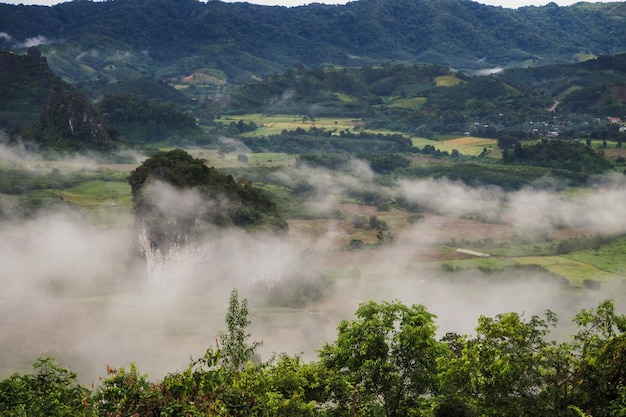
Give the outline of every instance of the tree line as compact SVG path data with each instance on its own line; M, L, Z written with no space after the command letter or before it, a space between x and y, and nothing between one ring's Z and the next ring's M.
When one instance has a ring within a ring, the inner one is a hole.
M362 416L492 416L496 417L543 416L573 416L618 417L626 414L626 334L626 316L617 314L613 301L605 300L595 308L582 310L572 318L577 330L567 340L557 340L550 335L559 320L553 312L527 318L515 312L480 317L473 334L446 333L442 338L437 336L436 317L422 305L406 305L398 301L361 303L353 319L339 322L336 341L325 344L318 352L318 359L307 363L298 355L278 354L266 361L259 360L254 353L261 342L250 341L247 300L239 300L237 289L232 291L226 318L227 329L217 335L217 346L207 349L203 356L191 360L187 369L170 373L160 380L151 381L132 364L128 369L107 367L107 375L98 386L90 389L77 383L77 375L51 358L38 358L32 374L14 374L0 382L0 413L4 416Z

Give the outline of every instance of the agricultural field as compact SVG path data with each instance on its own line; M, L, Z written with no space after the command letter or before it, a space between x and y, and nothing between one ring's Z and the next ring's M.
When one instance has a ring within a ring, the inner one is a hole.
M442 151L452 152L452 150L456 149L463 155L469 155L476 156L481 154L486 147L490 151L495 151L499 153L497 149L497 141L493 139L470 137L463 137L455 139L450 139L433 144L433 140L427 142L422 139L412 139L415 146L422 147L429 144Z
M244 136L255 136L260 137L279 134L284 130L293 130L300 128L307 130L310 128L324 129L328 131L352 130L362 125L362 121L357 119L341 118L317 118L311 119L305 116L283 115L245 114L246 115L227 116L223 116L216 122L227 124L232 122L237 123L241 120L245 123L253 122L258 126L257 130L244 134Z
M336 136L341 131L360 131L363 121L355 119L339 118L320 118L310 119L306 117L287 115L243 114L245 115L226 116L221 117L218 122L224 124L243 122L247 124L251 122L255 123L258 127L255 131L243 133L243 137L264 137L272 135L277 135L286 130L293 131L299 128L306 130L313 128L322 129L333 132ZM485 148L489 151L489 156L499 156L500 152L497 148L497 140L493 139L465 136L463 137L437 141L419 137L411 137L414 146L421 148L425 146L432 146L441 151L450 153L454 150L459 151L462 155L477 156L481 154ZM401 107L406 106L412 107L421 104L412 99L408 101L399 100L394 102L393 106ZM398 132L384 129L365 129L370 133L387 135L398 134ZM264 159L276 160L282 158L259 156L255 160Z
M435 85L438 87L447 87L454 86L459 84L463 81L457 77L453 75L443 75L445 76L440 76L435 78Z

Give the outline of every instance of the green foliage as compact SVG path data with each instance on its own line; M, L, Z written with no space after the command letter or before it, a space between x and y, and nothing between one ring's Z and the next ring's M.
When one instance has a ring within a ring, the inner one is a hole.
M377 153L362 153L357 156L363 160L367 161L372 170L376 173L383 174L390 174L398 169L406 167L410 165L410 161L406 158L400 155L388 154L388 155Z
M8 417L75 417L91 415L83 402L89 397L89 391L76 382L77 374L63 367L51 358L40 358L32 365L36 373L23 375L15 374L0 382L0 415Z
M121 94L107 95L98 103L98 108L108 123L119 131L127 141L134 144L179 143L199 136L200 132L193 117L177 109L173 104L155 103L135 95Z
M355 320L341 322L338 328L339 334L336 343L325 345L320 354L322 362L344 382L332 388L332 400L336 402L339 409L364 409L374 412L377 408L386 416L401 416L411 414L424 407L427 396L436 391L436 377L435 360L440 352L440 346L435 339L435 326L432 315L422 306L407 307L399 302L384 302L380 304L371 301L361 305L357 311Z
M516 416L525 415L534 416L545 415L550 409L550 401L539 401L544 389L553 372L548 355L556 348L545 339L549 327L556 324L556 317L548 311L544 320L534 315L529 321L525 321L516 313L507 313L492 318L481 316L476 331L476 336L470 339L458 339L464 348L459 353L439 358L443 386L452 394L456 395L460 393L479 410L481 415L506 416ZM481 396L473 396L477 392L481 392Z
M336 155L333 160L323 164L327 166L332 163L338 167L342 167L341 155L357 155L362 154L371 159L375 159L372 153L383 154L405 152L414 152L418 149L413 147L410 139L398 134L380 134L364 132L357 134L343 131L339 131L339 136L335 136L323 129L311 128L307 131L301 128L291 131L284 131L279 135L272 135L268 137L241 137L240 141L254 152L274 152L297 153L310 155L311 153ZM315 165L321 163L310 156L303 158Z
M611 168L610 163L600 154L584 144L576 142L569 142L557 140L544 140L531 146L523 146L519 143L515 144L515 149L511 152L505 151L503 154L503 160L505 164L518 164L539 166L560 169L588 174L599 174Z
M141 0L130 2L69 2L48 8L2 5L0 24L6 36L0 39L0 47L19 50L23 41L39 36L64 41L40 45L52 68L65 79L76 81L95 98L103 95L134 94L150 101L170 102L188 109L195 105L198 118L208 123L221 114L248 111L300 114L312 121L319 116L347 116L366 120L369 127L391 129L409 134L459 134L471 127L472 134L497 138L516 130L527 139L533 136L527 122L541 123L556 116L561 132L588 129L577 117L582 114L598 117L624 114L625 58L619 46L626 42L621 9L615 5L521 8L517 9L498 8L456 0L440 2L400 0L366 1L338 6L315 4L295 9L233 3L161 0ZM23 127L33 122L45 102L46 90L60 82L33 50L27 62L5 53L0 61L0 91L5 99L0 106L0 126ZM148 110L142 105L136 120L120 120L134 113L110 109L119 129L133 142L182 141L199 133L186 130L188 120L175 127L169 121L176 119L170 109L155 105ZM56 130L41 126L38 137L51 148L67 148L59 123ZM472 77L464 74L502 66L515 67L490 76ZM186 91L198 101L194 104L168 83L186 83ZM574 65L556 64L570 61L580 56L599 57ZM203 85L195 78L197 74L220 74ZM241 89L224 88L224 82L241 85Z
M158 410L159 404L161 397L161 392L151 383L147 379L147 375L141 375L133 363L128 371L123 368L116 370L111 370L112 375L104 380L92 395L91 400L96 415L101 416L114 416L121 415L125 416L140 415L150 415Z
M612 240L612 236L594 235L582 236L574 237L562 240L558 243L556 250L558 254L568 254L574 252L585 250L593 250L597 251L602 246L608 243Z
M512 312L489 317L480 316L474 335L448 333L439 341L435 340L434 316L422 306L409 307L399 302L363 303L357 311L355 319L342 321L339 326L337 340L324 346L317 361L305 362L300 357L280 354L261 364L248 361L252 346L246 343L249 321L246 303L233 290L226 319L228 331L222 334L223 345L220 350L207 349L203 356L190 362L186 370L169 373L161 380L152 383L131 364L129 370L107 367L107 374L92 391L76 383L76 375L49 358L40 358L34 363L34 374L14 374L0 382L0 415L9 417L182 416L293 416L297 417L366 415L379 416L540 416L581 415L599 417L622 416L626 407L626 316L616 314L614 303L607 299L593 309L583 309L573 319L579 330L565 343L550 339L550 331L558 321L552 312L525 320L522 315Z
M506 190L515 190L534 183L543 177L548 175L568 180L575 184L582 183L586 177L561 170L551 169L540 167L509 165L481 164L474 162L462 162L460 163L425 164L417 166L411 166L401 171L403 175L419 177L446 178L455 181L461 181L470 186L496 185Z
M89 77L149 73L188 75L198 68L222 68L232 80L249 80L252 75L268 75L298 63L315 66L325 63L344 66L395 61L414 62L434 62L458 68L473 69L489 68L513 62L531 64L561 61L577 53L616 53L624 43L623 16L611 5L590 8L583 5L564 7L552 6L514 9L498 8L455 0L443 2L386 1L382 2L367 1L339 6L314 4L301 8L282 8L234 3L160 0L154 1L141 0L132 2L70 2L47 8L2 5L0 23L4 31L20 41L40 35L80 46L78 50L60 45L53 47L59 60L70 60L90 69L77 72L68 71L64 76ZM382 81L376 86L386 94L399 92ZM2 38L2 45L11 46L17 42ZM420 82L413 82L404 91L418 88Z
M246 329L251 323L248 316L249 314L246 298L239 302L238 292L235 288L231 293L229 302L229 306L226 318L227 331L221 333L217 336L220 343L220 363L226 368L232 371L240 371L254 355L256 350L262 343L260 342L254 342L248 346L247 341L250 336Z
M161 103L171 103L177 106L185 106L191 104L191 100L179 91L165 81L146 76L113 82L107 84L102 87L104 97L109 96L124 95L126 96L139 97L150 102Z
M158 386L163 394L162 402L158 410L162 416L177 416L181 415L198 416L288 416L303 417L317 415L317 402L325 401L327 378L325 369L318 364L305 364L300 358L283 355L264 364L257 365L249 363L236 373L230 372L227 368L219 366L220 354L209 349L203 357L191 363L187 370L167 375Z
M574 337L574 343L580 355L580 362L577 369L577 375L579 384L575 393L578 404L584 409L593 410L591 414L595 416L602 417L611 415L610 408L618 405L621 398L619 390L626 385L626 375L623 370L623 362L626 357L626 339L624 335L626 328L626 316L616 314L614 303L608 299L599 304L596 309L583 309L573 319L580 329ZM622 401L621 408L625 405Z

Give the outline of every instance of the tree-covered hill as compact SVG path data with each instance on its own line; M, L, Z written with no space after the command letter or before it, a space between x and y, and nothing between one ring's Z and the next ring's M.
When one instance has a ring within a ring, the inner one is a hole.
M279 232L287 229L287 223L279 216L275 203L261 191L245 180L234 178L206 165L206 161L193 157L182 149L158 152L145 161L130 174L129 180L132 190L134 207L144 227L152 249L159 249L165 253L173 246L182 246L191 242L211 226L226 227L234 226L249 229L265 229ZM150 186L166 184L182 192L191 191L198 193L198 199L192 206L182 209L163 201L162 193L157 193Z
M198 138L201 134L194 118L190 115L179 110L172 103L151 102L137 95L125 94L114 94L105 96L98 103L97 107L103 115L105 120L122 134L126 142L136 145L172 143L184 143L191 139Z
M576 60L579 54L590 55L623 53L626 42L625 20L622 3L590 4L585 2L562 8L553 3L546 6L515 9L488 6L464 0L361 0L342 5L313 4L294 8L260 6L247 3L202 2L194 0L119 0L103 2L77 0L49 7L0 4L0 29L8 35L0 39L5 48L18 48L30 40L47 44L53 69L68 79L82 80L104 75L118 79L145 74L161 77L188 75L204 67L223 70L230 81L250 80L252 76L279 72L298 63L313 66L340 64L360 65L392 61L434 63L461 69L476 69L516 65L532 65Z
M9 129L25 127L37 121L39 114L45 105L49 89L55 86L67 87L67 84L63 81L48 67L46 58L41 55L40 51L35 48L30 48L26 54L18 54L0 51L0 110L0 128Z
M231 90L231 101L218 111L234 114L240 113L301 114L310 117L354 117L366 119L367 126L396 130L429 137L429 132L461 134L469 130L475 135L497 138L503 135L514 135L518 140L530 138L532 130L539 127L531 124L548 121L581 119L581 126L575 126L568 122L567 128L576 132L575 137L586 137L591 132L579 130L593 118L621 117L625 115L626 54L602 57L575 64L558 64L528 68L512 68L490 75L472 77L445 67L433 65L386 65L355 68L337 67L313 70L299 65L283 73Z
M25 132L26 139L32 142L42 150L64 153L68 152L72 153L76 152L95 151L105 152L116 148L118 138L117 132L111 130L102 117L100 113L90 100L82 93L75 91L69 91L59 87L54 87L48 93L46 104L37 123Z
M626 116L626 54L599 57L575 64L556 64L526 68L511 68L491 75L471 76L447 67L432 65L387 64L361 67L335 66L312 68L299 64L281 73L214 93L201 100L196 100L174 88L171 83L146 76L115 82L108 80L77 84L74 88L78 91L84 89L95 103L94 111L100 111L102 121L121 134L119 141L139 146L165 144L179 146L199 141L212 142L221 135L236 136L256 128L242 123L229 126L214 122L223 114L263 113L300 115L313 122L320 117L343 117L360 119L366 128L378 128L433 138L438 134L461 134L468 132L476 136L517 140L529 139L555 131L569 138L598 138L618 140L618 130L605 132L610 126L589 124L594 119ZM69 148L71 143L45 137L69 128L65 118L38 117L44 109L49 89L55 85L71 88L50 71L43 56L32 47L27 54L6 53L2 54L4 84L3 125L24 128L39 120L36 131L39 143L64 143L63 148ZM288 135L293 143L316 136L325 144L332 131ZM241 137L253 149L276 150L270 141ZM60 122L58 128L42 127L42 120ZM196 122L212 126L209 132L202 132ZM371 152L376 149L358 149L353 152ZM28 112L29 119L14 111ZM282 134L279 149L286 144ZM553 120L563 124L556 127ZM308 142L305 152L311 151Z
M189 139L198 138L201 133L194 118L188 112L193 101L164 82L146 77L112 83L94 83L88 86L89 95L81 89L81 85L72 86L65 82L48 67L48 61L38 48L32 47L24 54L0 52L0 128L10 132L9 143L26 142L44 151L67 153L91 151L109 151L124 144L139 145L165 143L183 143Z

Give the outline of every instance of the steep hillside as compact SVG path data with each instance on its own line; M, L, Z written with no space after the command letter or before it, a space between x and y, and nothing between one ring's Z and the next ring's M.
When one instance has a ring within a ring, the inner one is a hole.
M45 105L48 92L53 86L67 86L64 82L48 68L46 58L41 55L40 51L31 47L26 54L17 54L0 51L0 103L0 128L10 129L24 127L35 122Z
M55 87L48 92L46 105L37 123L30 129L25 132L26 139L34 142L42 151L65 152L108 151L115 148L118 134L111 130L97 109L85 95L79 92L65 90L60 87Z

